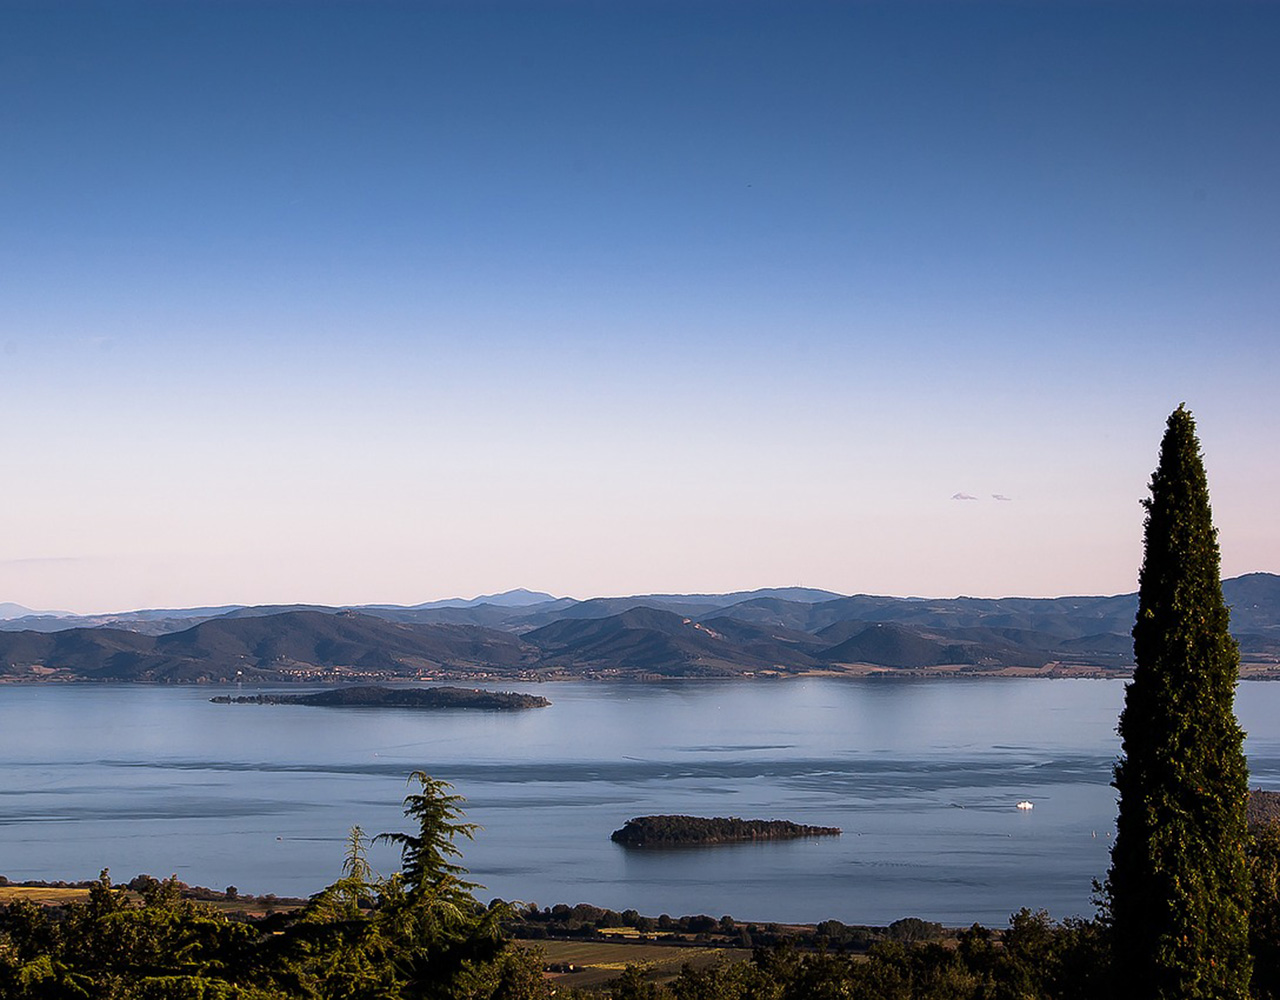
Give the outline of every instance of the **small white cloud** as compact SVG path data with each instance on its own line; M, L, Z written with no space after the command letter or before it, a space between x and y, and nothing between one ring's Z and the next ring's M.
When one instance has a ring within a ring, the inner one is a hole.
M950 500L969 501L975 501L979 499L977 497L963 492L957 492L951 496Z
M1011 502L1012 498L1002 494L996 493L992 493L992 498L998 501Z

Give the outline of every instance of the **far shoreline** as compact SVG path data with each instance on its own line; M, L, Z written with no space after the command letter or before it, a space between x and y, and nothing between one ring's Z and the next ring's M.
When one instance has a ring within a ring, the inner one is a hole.
M449 670L414 676L385 673L346 672L331 668L312 671L297 670L278 675L243 678L199 678L188 680L108 678L70 674L56 668L36 668L24 673L0 675L0 685L34 686L51 684L120 685L155 687L241 688L356 685L383 684L411 686L434 685L524 685L583 681L608 684L643 684L766 683L819 678L863 681L1020 679L1130 681L1133 675L1133 666L1118 667L1052 663L1037 667L984 668L961 664L916 668L899 668L868 664L847 664L833 667L801 670L756 670L724 675L683 676L622 667L585 670L574 673L558 670L535 674L481 674ZM1280 681L1280 663L1250 662L1242 664L1237 681Z

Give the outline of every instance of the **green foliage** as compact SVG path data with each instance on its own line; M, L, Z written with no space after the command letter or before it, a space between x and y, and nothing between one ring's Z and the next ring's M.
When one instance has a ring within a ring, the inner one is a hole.
M367 861L367 842L359 825L352 827L348 837L346 854L342 866L342 874L338 881L327 887L313 899L313 905L309 908L308 917L314 921L321 920L352 919L360 916L363 911L373 908L375 887L373 871Z
M198 903L173 898L174 881L153 884L149 899L135 904L106 880L91 900L55 910L19 903L0 909L0 995L7 1000L107 998L126 1000L383 1000L410 998L441 1000L546 1000L550 993L539 956L509 943L498 933L495 918L508 910L503 903L466 911L459 921L444 920L430 903L411 899L400 878L375 883L379 896L374 909L351 916L323 914L321 892L301 914L278 914L259 922L238 922ZM757 950L751 961L726 961L705 970L686 966L674 980L661 984L644 967L631 968L605 989L617 1000L1050 1000L1094 1000L1107 994L1102 924L1095 922L1052 923L1044 913L1015 913L1003 935L975 925L954 941L883 940L864 955L779 947ZM576 993L560 983L556 995L598 999L600 994ZM1257 873L1275 870L1272 857Z
M923 920L915 917L906 917L893 922L887 928L887 936L892 940L907 942L922 942L936 939L942 935L943 929L940 924Z
M660 987L650 979L644 967L636 964L628 964L621 975L610 984L609 996L614 1000L669 1000L670 993Z
M707 970L696 970L686 964L677 978L670 984L670 993L677 1000L780 1000L783 988L777 977L765 972L760 963L721 963Z
M1249 852L1252 889L1252 903L1250 915L1250 950L1254 960L1252 986L1253 995L1260 1000L1280 1000L1280 825L1267 824L1255 828Z
M1001 936L977 925L961 934L957 943L882 941L862 956L824 952L802 952L787 946L756 951L751 962L725 962L698 971L686 965L670 984L656 984L640 968L631 968L610 985L610 996L617 1000L1095 1000L1106 995L1106 968L1103 926L1096 922L1069 921L1055 925L1044 912L1021 911L1011 918L1009 929Z
M352 827L349 833L347 849L343 864L342 873L344 879L350 879L355 884L361 886L367 886L373 878L373 872L367 860L367 844L361 827L357 825Z
M1116 965L1122 996L1181 999L1245 997L1249 980L1248 929L1248 873L1245 859L1247 782L1243 737L1231 707L1239 668L1237 647L1228 633L1228 610L1222 596L1217 538L1212 522L1206 477L1191 414L1180 406L1169 418L1146 509L1144 558L1140 574L1139 609L1133 632L1136 667L1118 727L1123 744L1113 783L1119 792L1118 829L1105 891L1106 910L1113 925Z
M232 989L256 932L179 896L176 879L151 883L141 905L129 902L123 891L113 888L105 870L85 901L54 911L21 903L8 907L0 924L0 996L19 998L109 997L122 999L252 997L272 995Z
M432 777L421 771L414 771L407 780L420 783L421 791L404 797L404 815L418 822L418 834L397 832L379 834L373 841L400 844L402 853L402 874L405 891L414 898L428 894L443 902L463 903L473 899L471 892L480 885L462 879L467 870L449 859L461 856L461 850L453 841L458 836L473 839L477 824L460 822L462 796L451 793L452 784Z
M233 919L206 905L183 898L180 882L140 877L129 885L143 897L140 904L112 885L105 870L85 901L53 909L20 902L0 909L0 997L10 1000L400 1000L542 1000L547 994L537 955L510 946L499 925L511 910L503 904L484 908L472 897L460 867L447 861L452 835L475 828L459 821L461 797L445 794L446 784L417 775L424 792L406 799L406 813L420 820L417 835L402 838L413 876L376 880L365 861L365 839L358 827L351 831L341 879L321 892L300 913L275 915L257 923Z
M417 821L417 832L381 834L378 839L402 845L403 873L373 883L365 857L365 843L359 827L351 831L341 880L318 895L299 920L278 939L275 967L291 971L280 983L302 996L355 998L393 996L407 1000L452 1000L456 998L521 998L541 995L530 984L541 985L540 966L528 953L510 949L500 924L511 912L504 904L485 909L475 899L464 868L450 860L461 853L453 841L458 834L470 838L477 826L462 821L462 796L450 793L451 785L418 771L409 776L422 790L404 798L405 815ZM361 912L365 905L373 908L366 918Z

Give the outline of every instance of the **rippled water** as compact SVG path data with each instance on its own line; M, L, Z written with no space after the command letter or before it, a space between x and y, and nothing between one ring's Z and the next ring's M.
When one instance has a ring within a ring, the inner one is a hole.
M742 919L886 922L909 914L956 924L979 920L1000 925L1018 906L1046 907L1056 916L1091 913L1090 882L1105 873L1115 806L1109 782L1124 686L1118 682L1074 680L813 680L663 685L568 683L535 687L553 706L520 714L212 705L208 689L94 685L0 686L0 872L12 878L86 878L109 866L118 880L143 871L221 888L306 896L338 876L345 834L354 823L371 833L405 828L399 809L408 771L420 768L454 783L483 829L466 849L465 862L490 895L549 904L583 902L652 914L728 913ZM654 812L785 819L844 828L840 838L653 853L624 851L608 838L627 818ZM1242 685L1238 704L1255 784L1280 790L1280 685ZM386 874L397 867L394 853L376 848L371 859ZM1013 808L1023 798L1035 803L1029 813Z

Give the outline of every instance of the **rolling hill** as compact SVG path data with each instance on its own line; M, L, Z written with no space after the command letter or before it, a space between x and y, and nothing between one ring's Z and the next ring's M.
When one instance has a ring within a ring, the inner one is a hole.
M910 599L865 595L833 597L827 592L792 588L723 595L656 595L576 601L528 591L512 592L493 604L483 598L418 606L374 606L346 609L299 605L157 610L110 616L110 625L51 628L43 615L37 628L22 629L23 619L5 622L0 633L0 676L34 678L45 676L157 681L216 681L230 678L287 679L313 675L367 677L465 676L629 676L716 677L870 666L890 670L1041 668L1053 664L1109 670L1131 665L1130 629L1136 608L1136 594L1103 597ZM1280 674L1280 575L1257 573L1223 581L1235 632L1246 659Z
M538 652L510 633L456 625L405 625L351 612L292 611L277 615L208 620L181 632L152 636L113 629L74 629L52 634L32 632L0 633L0 675L29 676L33 667L94 679L191 682L235 679L290 679L301 674L341 668L349 675L415 676L423 671L495 669L509 672L535 660Z

